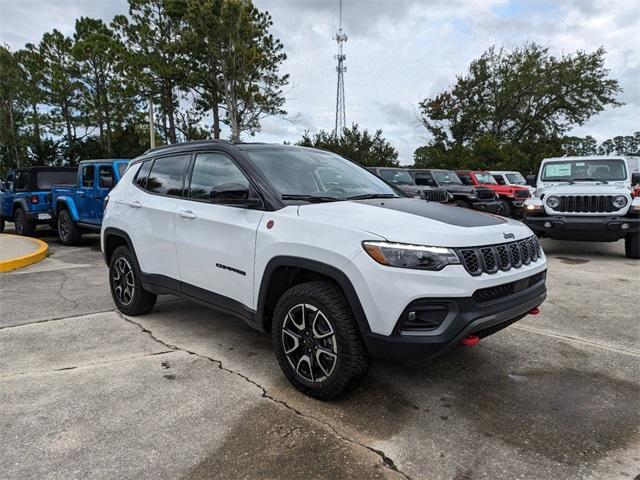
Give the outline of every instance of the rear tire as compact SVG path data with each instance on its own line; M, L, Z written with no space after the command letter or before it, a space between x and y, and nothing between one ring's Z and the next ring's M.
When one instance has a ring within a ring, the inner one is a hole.
M120 246L114 252L111 257L109 264L109 280L112 297L119 311L126 315L135 316L145 314L152 310L155 305L157 299L157 295L142 288L140 270L137 261L127 246Z
M58 213L58 234L62 243L66 245L79 245L81 238L81 232L73 220L68 210L64 209Z
M14 216L14 220L15 230L18 235L24 236L28 236L32 235L36 227L35 223L28 220L26 214L22 208L18 207L16 211Z
M3 233L5 228L5 221L3 217L0 217L0 233Z
M626 235L625 240L625 253L627 258L634 259L640 259L640 231L635 233L631 233Z
M502 200L502 205L503 209L500 215L507 217L512 217L512 207L510 202L506 200Z
M368 371L370 360L352 311L343 293L338 286L331 282L323 281L316 281L297 285L286 291L278 301L274 313L272 331L272 340L277 359L285 375L295 388L312 397L322 400L330 400L340 396L360 382Z

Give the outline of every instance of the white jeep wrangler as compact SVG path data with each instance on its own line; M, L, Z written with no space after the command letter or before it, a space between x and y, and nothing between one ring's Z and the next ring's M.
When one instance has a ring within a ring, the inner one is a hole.
M536 195L525 202L525 223L539 236L562 240L593 241L616 241L624 238L626 257L636 259L640 259L640 198L632 196L632 185L640 183L639 173L631 173L626 159L622 157L590 156L588 157L566 157L545 159L541 164L536 183Z
M239 317L261 331L270 332L278 361L291 383L305 393L323 399L334 398L365 376L371 358L398 361L435 356L462 345L471 345L531 313L545 300L546 259L534 234L521 222L406 196L369 171L333 153L301 147L204 141L157 148L132 161L126 173L107 198L101 234L102 251L109 268L110 289L117 308L127 315L145 314L153 308L157 294L174 293Z

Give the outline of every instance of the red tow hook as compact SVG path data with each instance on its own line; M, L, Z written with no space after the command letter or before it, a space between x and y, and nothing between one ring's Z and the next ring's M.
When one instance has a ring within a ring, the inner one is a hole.
M541 309L538 307L534 307L536 308L531 309L528 313L535 316L540 314L541 313Z
M461 343L466 346L473 346L479 343L480 339L479 337L474 335L470 335L462 339Z

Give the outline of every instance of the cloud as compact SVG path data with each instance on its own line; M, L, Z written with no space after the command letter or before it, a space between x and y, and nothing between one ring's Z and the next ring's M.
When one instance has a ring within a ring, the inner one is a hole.
M344 0L343 25L349 38L345 46L347 72L345 78L348 123L356 123L371 130L381 129L398 150L402 163L411 163L414 149L425 143L426 131L417 125L415 116L420 100L436 94L454 83L456 75L464 72L471 61L492 45L512 47L531 40L549 47L555 55L580 50L593 51L603 45L607 51L606 65L625 91L620 97L625 107L607 110L573 132L580 135L590 134L599 139L639 130L640 104L640 8L636 0L549 0L527 1L505 0ZM252 140L277 142L298 140L304 131L332 130L335 119L336 73L334 55L338 48L333 38L338 27L338 0L254 0L257 6L270 12L274 20L273 33L283 41L288 57L282 69L291 75L292 88L287 95L288 120L272 118L264 121L262 131ZM6 42L13 48L20 48L26 41L37 42L45 31L57 28L68 34L72 33L74 20L81 15L99 17L109 22L115 13L128 13L126 0L97 1L93 0L0 0L0 43Z

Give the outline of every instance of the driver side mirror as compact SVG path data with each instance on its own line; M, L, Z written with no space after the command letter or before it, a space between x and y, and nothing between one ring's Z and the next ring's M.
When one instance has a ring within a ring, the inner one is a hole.
M536 187L537 175L527 175L526 178L526 184L533 187Z
M260 206L262 203L256 195L252 195L250 189L244 185L233 183L220 185L211 190L209 195L211 203L221 205L245 207L251 208Z
M636 172L631 174L631 185L635 185L640 184L640 172Z

